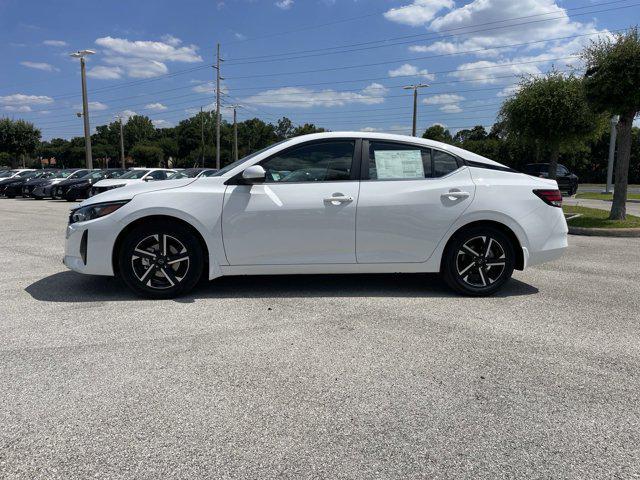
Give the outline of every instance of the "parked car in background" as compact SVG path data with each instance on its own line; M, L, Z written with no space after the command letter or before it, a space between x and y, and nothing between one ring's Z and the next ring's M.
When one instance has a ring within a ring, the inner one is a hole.
M217 169L197 168L186 169L177 171L171 175L166 179L173 180L187 178L192 178L207 177L212 176L218 171Z
M35 171L35 169L6 169L0 171L0 180L8 179L23 176L27 174L29 172Z
M14 198L16 195L16 190L19 194L22 185L28 180L34 178L39 178L46 173L42 170L35 170L31 171L26 171L22 174L0 179L0 195L10 198Z
M568 228L561 208L562 196L555 181L525 175L479 155L441 142L398 135L360 132L332 132L295 137L255 153L220 170L214 176L155 183L132 185L100 194L81 203L70 215L66 238L64 265L84 274L119 276L135 293L152 298L168 298L190 291L202 276L211 279L226 275L422 272L440 272L449 286L465 295L489 295L499 290L517 270L558 258L566 250Z
M556 174L556 180L561 191L566 192L568 196L572 196L577 192L579 180L577 176L569 171L564 165L558 164ZM528 164L523 168L523 172L530 175L542 178L548 178L549 174L549 163L531 163L533 164Z
M28 198L32 189L42 181L48 179L55 177L59 172L61 170L55 169L45 169L47 170L42 170L32 177L28 178L21 182L9 185L5 189L4 195L9 198L13 198L17 196L21 196L24 198Z
M110 190L128 185L153 181L160 181L165 180L172 174L176 173L176 170L159 168L134 168L127 171L126 173L119 177L114 179L107 179L99 181L92 186L90 193L91 196Z
M99 169L90 171L85 175L78 178L70 178L62 181L55 186L52 190L52 199L64 199L68 201L75 201L79 199L83 199L88 198L92 185L101 180L108 179L117 178L124 174L128 170L122 169Z
M66 179L71 179L80 178L88 173L91 170L85 169L65 169L57 172L56 175L46 179L42 179L38 182L33 182L35 183L28 195L32 198L40 200L46 198L51 198L53 187Z

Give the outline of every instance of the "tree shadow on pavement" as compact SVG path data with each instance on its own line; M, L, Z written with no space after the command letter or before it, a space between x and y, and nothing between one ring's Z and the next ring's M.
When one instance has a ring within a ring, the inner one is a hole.
M236 298L339 297L453 297L459 296L447 288L437 274L351 274L347 275L293 275L224 277L208 282L202 282L193 292L174 300L181 303L189 303L197 299ZM38 301L71 303L144 300L132 293L118 280L112 277L88 276L69 271L65 271L43 278L26 287L25 291ZM537 294L538 289L530 285L512 278L494 297L508 297Z

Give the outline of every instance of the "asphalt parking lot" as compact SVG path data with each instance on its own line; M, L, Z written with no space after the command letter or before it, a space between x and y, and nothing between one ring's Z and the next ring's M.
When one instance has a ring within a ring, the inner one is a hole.
M639 478L640 470L640 239L571 237L569 253L559 261L518 273L502 293L487 299L460 298L450 293L432 275L395 275L225 278L202 286L190 296L174 301L148 301L135 298L114 279L85 277L65 270L61 263L68 203L0 198L0 478L474 478Z

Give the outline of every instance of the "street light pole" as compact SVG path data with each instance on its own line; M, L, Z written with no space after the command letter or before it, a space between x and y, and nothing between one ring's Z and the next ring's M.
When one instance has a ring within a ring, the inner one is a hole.
M88 104L86 80L86 75L85 56L94 54L95 52L91 50L82 50L71 54L70 56L80 59L82 92L82 100L83 114L82 112L84 126L85 146L86 168L93 169L91 142L90 135L90 124L89 119Z
M616 115L611 118L610 123L611 128L610 137L609 153L608 157L607 180L605 191L604 193L610 194L613 190L613 171L615 155L615 151L617 135L617 124L620 116Z
M213 67L216 71L216 169L220 169L220 121L221 123L220 114L220 82L223 78L221 76L220 67L220 63L223 61L220 56L220 43L218 43L217 48L216 65Z
M408 90L413 90L413 111L412 132L412 136L416 137L417 123L417 117L418 95L418 90L421 88L426 88L430 86L427 84L416 84L412 85L404 86L403 89Z

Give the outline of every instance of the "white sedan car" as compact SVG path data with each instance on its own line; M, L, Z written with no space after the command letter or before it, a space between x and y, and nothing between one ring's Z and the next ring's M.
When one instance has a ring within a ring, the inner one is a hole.
M302 136L282 142L229 165L213 176L133 185L103 193L86 200L71 212L66 238L65 265L79 273L118 276L136 293L153 298L168 298L190 291L204 274L209 280L225 275L403 272L440 272L449 286L466 295L487 295L496 292L518 270L559 257L567 246L567 227L561 207L562 198L555 181L532 177L470 152L434 141L388 134L337 132Z
M116 188L118 188L133 184L154 181L165 180L171 175L177 172L176 170L159 168L133 168L118 178L102 180L94 184L90 192L91 196Z

